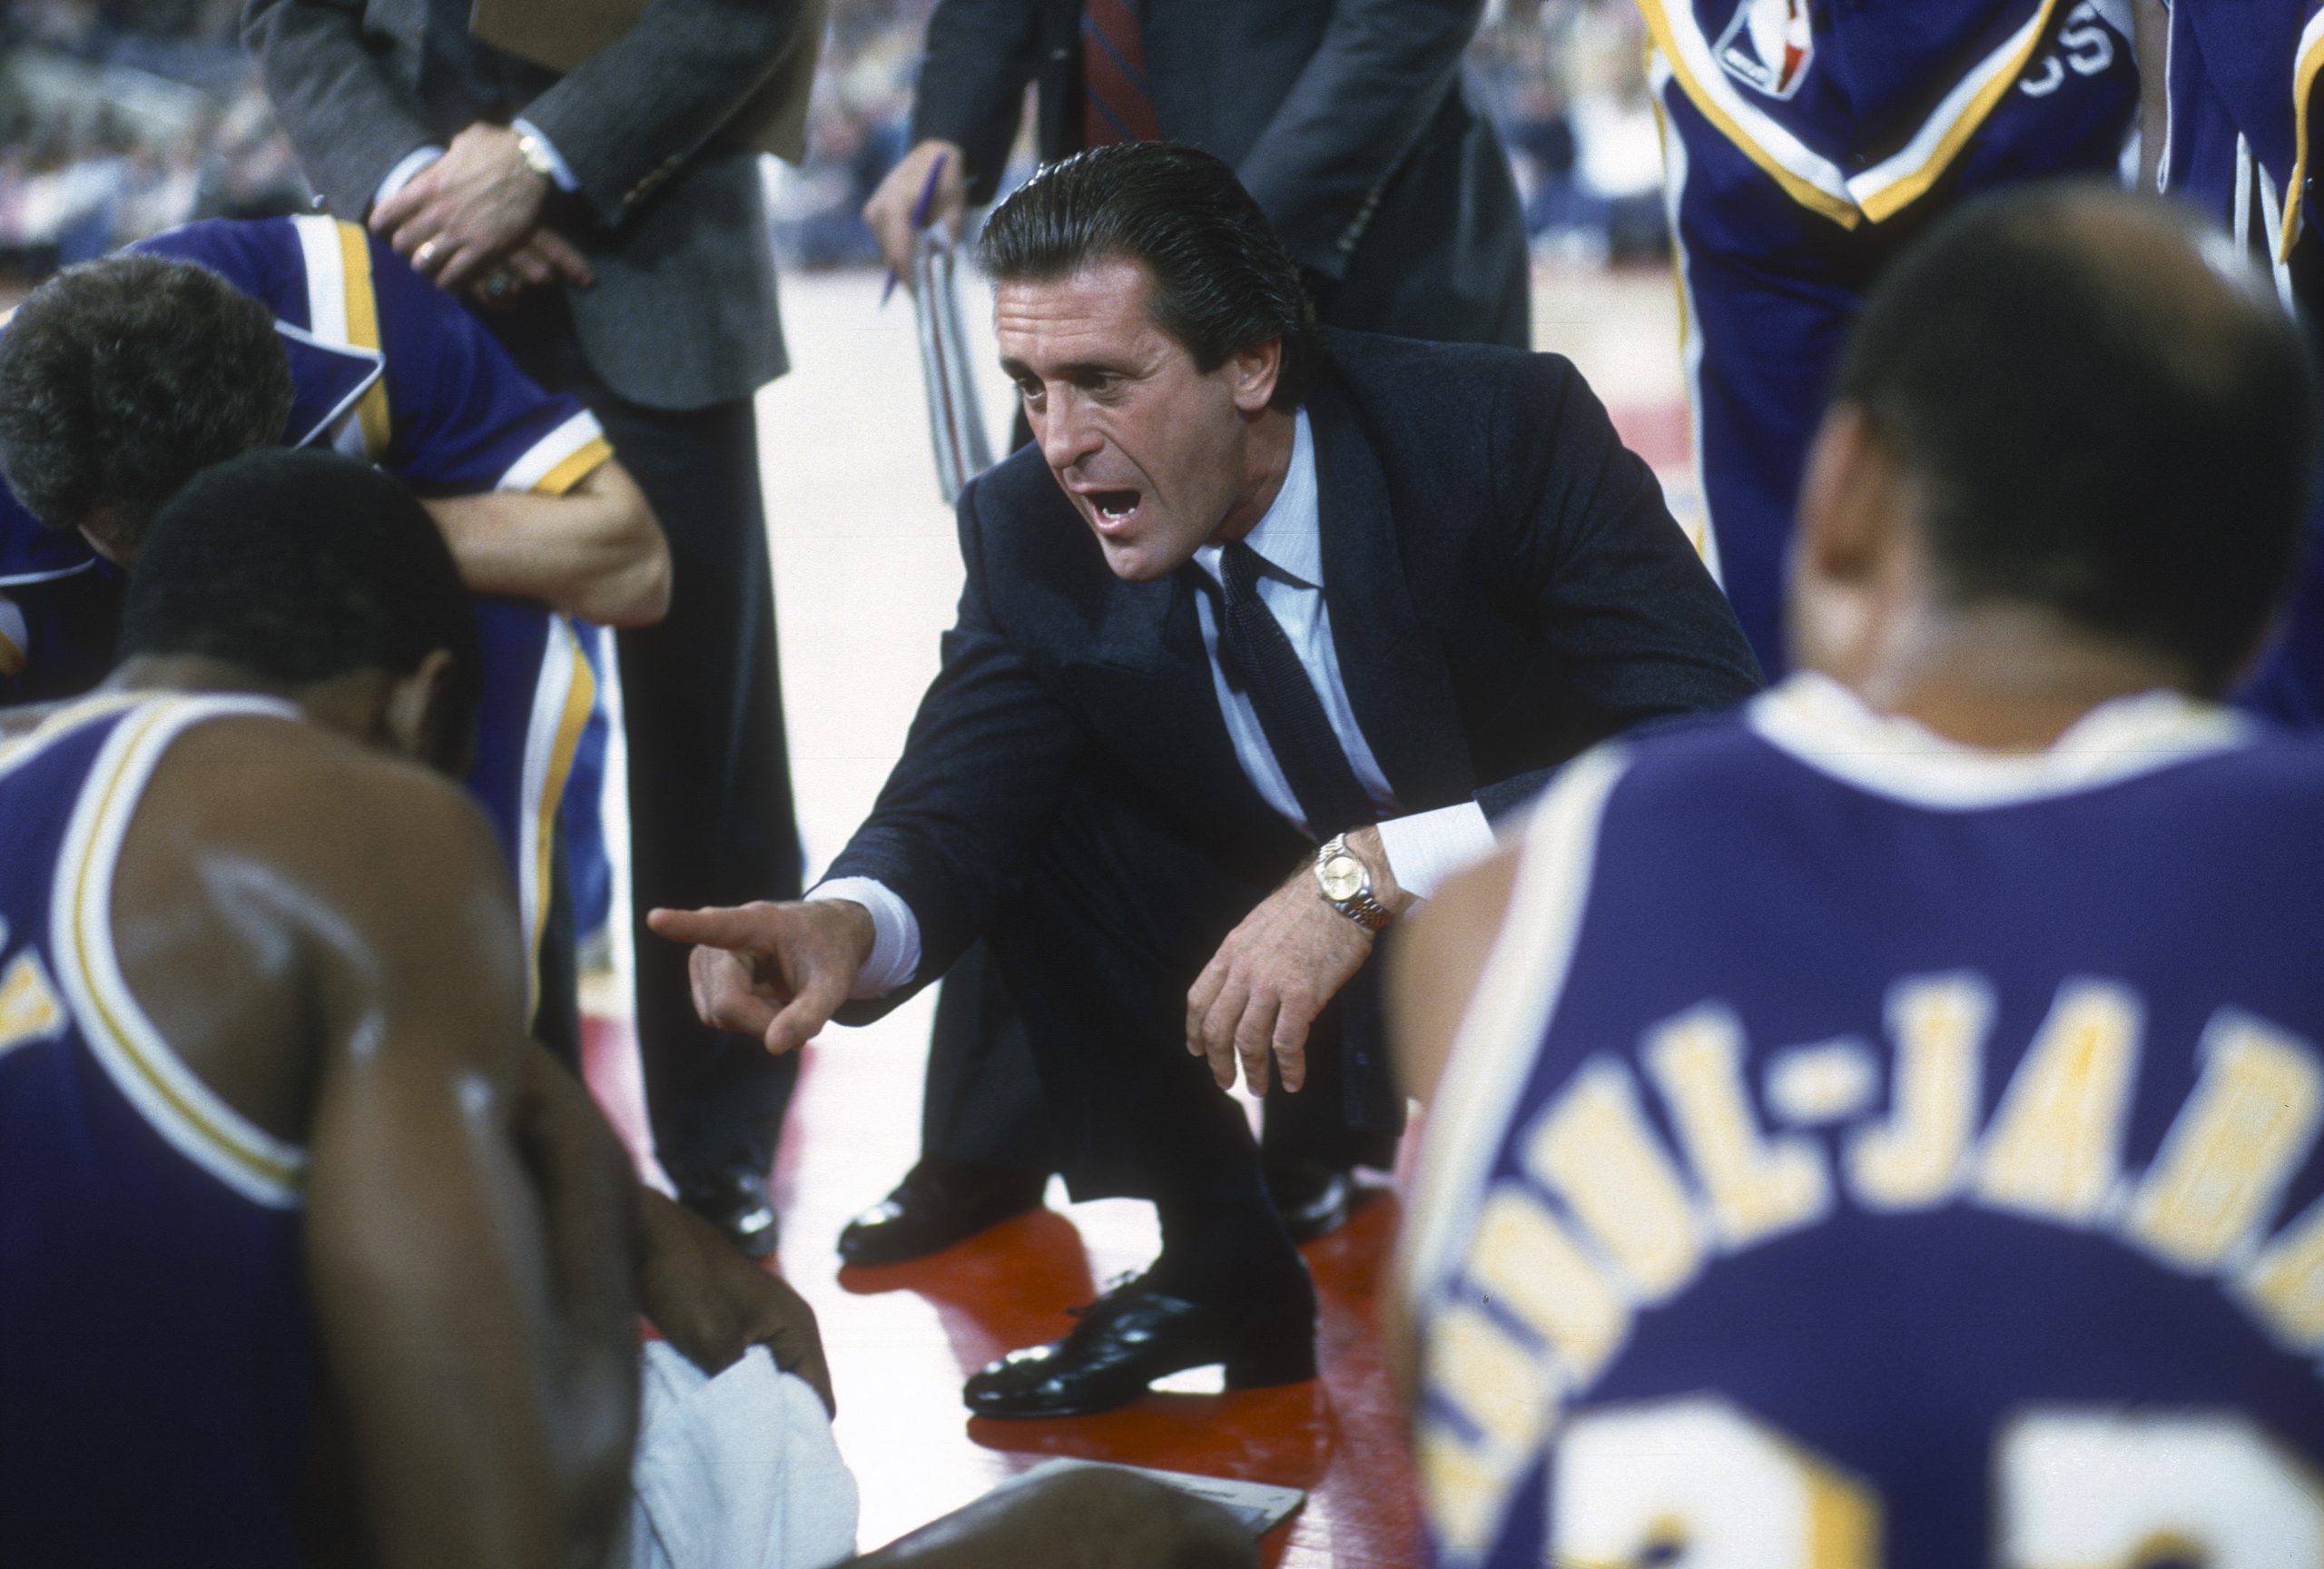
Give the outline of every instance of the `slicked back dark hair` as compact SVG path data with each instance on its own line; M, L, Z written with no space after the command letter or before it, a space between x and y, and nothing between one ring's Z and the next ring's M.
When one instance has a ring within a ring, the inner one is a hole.
M1294 262L1227 163L1197 149L1168 142L1134 142L1095 148L1044 167L992 212L979 246L980 265L996 282L1045 281L1069 277L1088 265L1120 259L1141 262L1155 279L1148 311L1153 322L1186 348L1202 372L1216 370L1231 354L1280 339L1284 352L1272 405L1287 410L1305 399L1315 356L1315 315Z
M269 449L231 459L189 480L155 517L125 594L120 655L199 655L223 661L270 683L298 686L365 670L408 676L435 650L448 651L455 661L435 761L444 762L465 751L474 721L481 650L471 602L443 538L425 509L397 480L356 459L330 452Z
M2008 600L2043 605L2088 629L2181 662L2204 691L2222 690L2253 648L2298 567L2317 454L2315 378L2296 327L2259 272L2176 207L2100 187L2063 183L2028 188L1965 208L1900 258L1870 298L1843 358L1836 396L1859 407L1925 490L1930 552L1955 602Z
M221 460L281 440L293 398L287 360L268 309L204 268L156 256L120 255L67 269L30 293L0 336L0 469L26 508L44 524L57 530L79 526L101 505L111 510L114 536L133 551L160 506L193 475Z

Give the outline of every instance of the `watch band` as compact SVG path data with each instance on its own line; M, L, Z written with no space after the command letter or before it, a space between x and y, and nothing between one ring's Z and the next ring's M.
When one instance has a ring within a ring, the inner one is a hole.
M1337 834L1319 848L1315 863L1319 895L1332 907L1369 932L1377 933L1393 920L1392 914L1373 894L1369 867L1347 847L1344 834ZM1355 890L1344 898L1334 899L1323 883L1324 870L1330 862L1344 855L1362 870L1363 877Z

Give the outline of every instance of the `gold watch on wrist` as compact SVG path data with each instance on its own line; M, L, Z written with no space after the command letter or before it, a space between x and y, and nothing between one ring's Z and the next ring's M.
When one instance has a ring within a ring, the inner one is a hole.
M1344 834L1334 836L1318 850L1315 874L1320 896L1334 909L1369 932L1375 933L1391 922L1391 913L1374 896L1372 876L1367 864L1347 847Z
M541 138L528 131L517 134L517 150L524 164L555 189L558 186L554 161Z

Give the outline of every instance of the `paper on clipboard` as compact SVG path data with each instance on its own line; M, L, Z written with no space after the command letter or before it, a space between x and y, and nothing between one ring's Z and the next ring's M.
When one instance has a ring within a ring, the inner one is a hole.
M946 226L938 222L916 237L912 261L912 280L919 345L940 488L946 504L954 502L968 481L993 464L991 446L960 316L954 242Z

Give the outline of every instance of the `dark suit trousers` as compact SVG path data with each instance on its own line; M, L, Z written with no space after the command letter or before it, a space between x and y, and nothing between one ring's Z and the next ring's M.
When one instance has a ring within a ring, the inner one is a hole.
M522 368L546 386L579 396L597 416L658 516L674 554L671 610L658 626L616 634L628 756L637 1029L656 1155L675 1180L743 1165L763 1173L769 1168L797 1071L795 1058L771 1059L755 1041L704 1028L692 1007L684 950L645 930L647 909L797 897L802 869L783 725L771 573L761 494L753 410L747 400L675 413L635 405L606 390L583 358L560 299L488 321Z
M1222 940L1268 890L1237 876L1091 788L1079 791L1060 814L1021 887L987 933L991 960L1017 1008L1048 1117L1048 1144L1076 1199L1126 1196L1155 1200L1164 1219L1166 1252L1185 1250L1172 1230L1173 1216L1219 1216L1237 1229L1232 1238L1204 1238L1202 1279L1178 1283L1214 1298L1279 1288L1296 1269L1295 1253L1264 1195L1259 1154L1240 1105L1214 1084L1206 1063L1185 1050L1185 995ZM1310 1047L1310 1083L1297 1096L1270 1096L1285 1103L1343 1139L1380 1146L1397 1109L1384 1099L1384 1077L1364 1075L1368 1090L1342 1075L1341 1006L1322 1019ZM1358 999L1373 996L1368 982L1350 989ZM1349 1130L1357 1120L1373 1124L1370 1135Z

